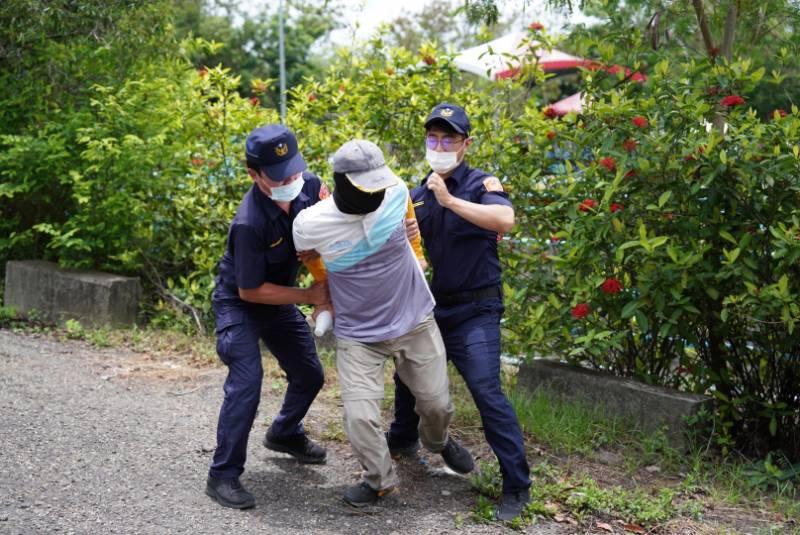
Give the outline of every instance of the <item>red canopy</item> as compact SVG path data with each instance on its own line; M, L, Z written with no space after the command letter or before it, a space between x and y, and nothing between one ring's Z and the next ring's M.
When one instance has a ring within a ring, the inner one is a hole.
M591 68L594 62L555 49L549 50L540 47L540 43L531 38L530 32L525 31L511 33L486 43L462 51L454 59L454 63L460 70L489 78L493 80L512 77L518 73L520 68L520 57L535 55L540 66L546 72L554 72L578 68L582 66Z
M461 70L494 80L512 77L520 72L520 58L530 58L535 56L538 64L545 72L557 72L585 67L591 69L604 69L610 73L614 74L624 67L619 65L603 66L595 61L571 55L565 52L555 49L548 50L541 47L539 42L532 38L531 34L528 30L509 33L494 40L462 51L454 59L454 64ZM641 82L647 79L639 71L632 74L630 68L625 68L626 75L632 80Z

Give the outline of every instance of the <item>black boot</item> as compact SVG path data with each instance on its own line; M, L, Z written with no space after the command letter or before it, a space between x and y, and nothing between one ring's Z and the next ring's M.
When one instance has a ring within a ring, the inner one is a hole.
M385 434L387 444L390 454L394 458L402 457L415 458L418 456L418 452L420 448L420 443L418 439L410 442L405 440L405 442L395 439L388 431Z
M206 494L223 506L238 509L246 509L254 507L255 501L253 495L244 488L239 481L238 477L226 479L208 476L206 490Z
M503 494L501 502L496 512L496 519L502 521L509 521L519 516L523 511L525 507L530 501L529 489L525 489L520 491Z
M355 507L362 507L374 504L382 497L393 492L394 487L378 491L369 486L365 481L361 482L346 489L343 498L345 502Z
M264 439L263 443L266 448L275 451L290 454L301 462L308 464L324 464L326 461L326 450L309 439L304 435L288 438L276 438L268 431Z
M471 454L459 443L451 437L448 440L444 448L440 453L443 459L449 468L457 473L464 474L471 472L474 468L474 463Z

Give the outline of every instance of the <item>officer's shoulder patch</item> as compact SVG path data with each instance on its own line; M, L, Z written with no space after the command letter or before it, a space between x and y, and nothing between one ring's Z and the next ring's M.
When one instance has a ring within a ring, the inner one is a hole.
M504 191L503 187L498 178L493 176L489 176L483 180L483 185L488 192L496 191L498 192L502 192Z
M330 192L325 182L321 183L321 187L319 193L319 199L322 200L326 199L330 196Z
M270 248L272 248L276 247L282 243L283 241L283 237L280 237L278 240L273 243L270 244Z
M420 206L424 205L424 200L421 200L413 203L413 207L416 208Z

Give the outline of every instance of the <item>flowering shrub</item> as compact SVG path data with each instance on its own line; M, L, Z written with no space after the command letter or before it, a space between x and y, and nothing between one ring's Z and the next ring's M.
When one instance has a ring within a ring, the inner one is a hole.
M760 453L779 448L800 459L800 305L800 146L800 120L796 106L786 116L777 111L764 121L746 106L746 94L766 73L748 61L676 63L665 59L655 64L645 83L618 85L598 74L587 80L588 105L583 114L548 121L546 130L558 133L551 143L572 155L563 174L541 178L548 161L528 166L513 182L520 223L517 236L528 238L525 247L510 246L506 252L508 339L519 353L563 356L572 361L650 382L713 395L718 403L722 429L718 439L725 448L735 444ZM528 154L535 160L549 139L534 138ZM726 134L708 126L720 109L724 115ZM517 124L530 121L534 133L539 123L522 116ZM709 86L728 96L720 98Z

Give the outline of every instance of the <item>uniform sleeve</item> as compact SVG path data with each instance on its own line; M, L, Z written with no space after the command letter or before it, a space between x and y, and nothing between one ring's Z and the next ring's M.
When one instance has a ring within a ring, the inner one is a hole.
M482 180L482 184L479 195L480 203L486 205L493 205L491 204L504 205L513 207L508 195L504 190L502 185L498 178L493 176L487 176Z
M232 227L230 239L233 246L233 255L237 288L248 289L258 288L266 281L266 268L265 245L263 240L257 233L253 227L248 225L236 225Z
M411 242L412 248L414 252L416 257L420 260L424 260L424 254L422 248L421 236L419 233ZM406 216L404 217L407 219L416 219L412 198L409 193L408 199Z

